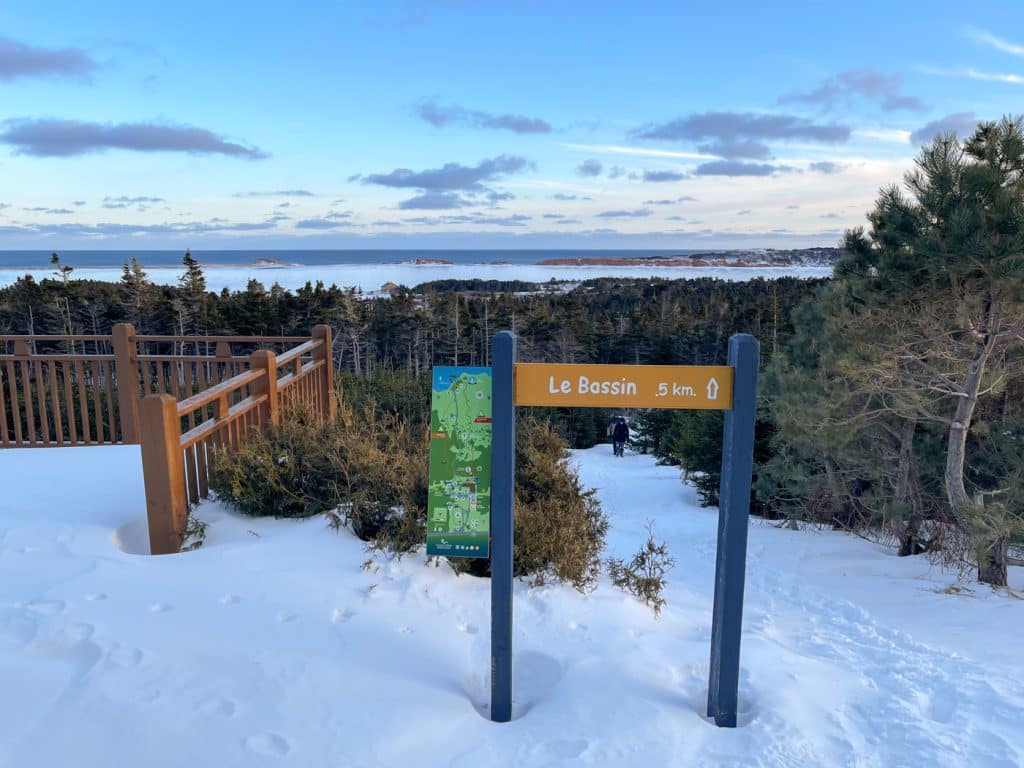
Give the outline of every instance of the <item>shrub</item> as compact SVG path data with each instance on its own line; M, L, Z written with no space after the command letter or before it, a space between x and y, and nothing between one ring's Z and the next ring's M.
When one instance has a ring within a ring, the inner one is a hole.
M655 542L652 522L647 523L648 538L643 548L637 552L629 563L615 558L609 558L608 563L609 574L614 585L631 593L653 609L656 618L666 603L662 595L666 581L664 576L677 563L667 549L665 542Z
M336 419L326 423L300 410L283 418L281 426L271 426L253 435L234 452L217 454L211 474L210 486L222 500L243 514L295 517L329 512L337 523L347 525L363 540L376 540L380 535L398 541L417 537L415 530L423 526L426 495L426 452L395 414L377 411L370 402L359 412L343 401L338 406Z
M264 428L232 453L218 453L212 466L210 485L220 499L244 515L288 517L328 514L335 526L346 526L375 549L399 555L425 543L428 461L427 424L404 419L402 414L416 412L411 395L419 383L405 385L396 378L389 389L391 404L403 400L405 408L381 407L367 387L343 389L335 420L327 424L302 411L283 418L281 426ZM553 577L584 591L597 581L608 522L593 491L585 491L567 461L566 444L546 422L527 416L519 419L517 434L517 468L514 573L538 586ZM489 576L489 559L447 558L456 572Z

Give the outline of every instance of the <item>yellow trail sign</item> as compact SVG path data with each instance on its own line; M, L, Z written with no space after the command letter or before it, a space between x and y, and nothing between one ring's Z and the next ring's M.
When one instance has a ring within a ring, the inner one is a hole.
M728 410L732 408L733 390L733 368L729 366L602 365L582 365L535 363L515 363L514 368L513 403L518 406L560 406Z

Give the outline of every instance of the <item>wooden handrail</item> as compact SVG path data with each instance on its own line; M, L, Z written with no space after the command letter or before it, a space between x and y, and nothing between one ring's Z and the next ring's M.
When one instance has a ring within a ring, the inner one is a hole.
M276 364L279 367L292 362L297 358L310 353L320 347L324 342L320 339L313 339L291 349L276 358Z
M0 343L7 341L105 341L109 342L113 339L111 335L28 335L6 334L0 336Z
M11 354L0 352L0 358L8 357L13 358L29 359L40 362L79 362L102 361L111 361L115 360L115 355L111 354L62 354L56 353L30 354L27 356L15 353Z
M221 398L234 391L261 378L266 375L266 371L257 370L244 372L222 382L210 388L177 403L178 413L183 416Z
M249 396L229 408L227 416L223 418L219 417L209 419L199 424L181 435L180 442L180 448L184 450L194 445L204 438L222 427L225 421L232 420L257 407L268 400L268 395Z
M187 342L210 343L220 342L257 344L262 343L288 343L307 341L309 336L235 336L201 335L176 336L172 335L137 335L136 340L142 342ZM81 337L68 337L72 339Z
M249 355L237 355L229 357L221 357L214 355L138 355L137 360L141 362L228 362L248 361Z

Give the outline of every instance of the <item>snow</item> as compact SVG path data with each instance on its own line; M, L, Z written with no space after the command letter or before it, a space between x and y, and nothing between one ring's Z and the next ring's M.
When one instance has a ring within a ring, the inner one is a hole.
M596 487L610 519L609 554L627 558L642 545L648 519L676 557L661 618L606 581L586 596L562 586L516 587L514 642L515 720L504 725L488 722L489 583L425 564L422 555L372 560L352 534L332 531L321 518L301 521L243 519L210 502L197 515L209 523L207 542L197 551L155 558L131 553L145 551L144 498L137 447L26 449L0 451L0 766L449 766L1004 766L1024 763L1024 658L1024 602L1010 593L962 583L920 558L901 558L873 544L842 533L787 530L755 519L750 531L738 729L718 729L705 716L717 511L700 507L676 470L632 453L616 460L605 445L573 455L585 484ZM1023 569L1013 568L1011 588L1024 590Z
M553 280L578 281L602 277L686 279L708 277L743 282L760 276L768 279L786 276L809 277L831 277L832 267L682 267L548 266L536 264L454 264L448 265L396 263L374 263L271 268L248 266L204 266L207 288L212 291L244 289L249 279L256 279L268 288L276 282L286 289L294 290L310 282L323 281L325 285L335 284L342 287L354 287L365 293L377 292L387 282L411 287L424 282L453 279L514 280L543 283ZM122 270L111 268L77 268L73 275L74 279L116 282L120 280ZM38 280L55 277L52 270L0 269L0 287L9 285L26 273ZM146 269L149 279L157 284L176 285L182 273L182 267Z

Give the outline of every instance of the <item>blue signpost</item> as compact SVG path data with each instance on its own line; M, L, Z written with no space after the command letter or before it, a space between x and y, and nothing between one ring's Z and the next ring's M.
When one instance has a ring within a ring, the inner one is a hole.
M572 405L607 405L601 397L637 407L672 408L714 408L726 411L724 433L708 705L708 715L721 727L736 727L740 642L753 452L759 346L753 335L737 334L730 337L727 367L666 366L646 377L638 375L642 366L560 366L557 377L549 365L516 363L517 345L516 335L504 330L494 337L492 348L493 397L490 546L491 568L491 721L508 723L512 715L513 525L516 404L531 405L566 403ZM604 382L594 368L607 372L608 380ZM681 377L699 376L701 384ZM517 392L517 371L521 391Z
M513 557L513 523L515 444L514 368L517 351L517 338L512 332L504 331L495 335L492 348L493 392L491 544L491 721L507 722L511 719L512 687Z
M729 339L728 364L734 368L734 397L731 409L725 412L715 582L711 644L708 713L720 727L736 727L737 716L739 662L750 494L752 473L759 349L758 340L747 334L736 334Z

